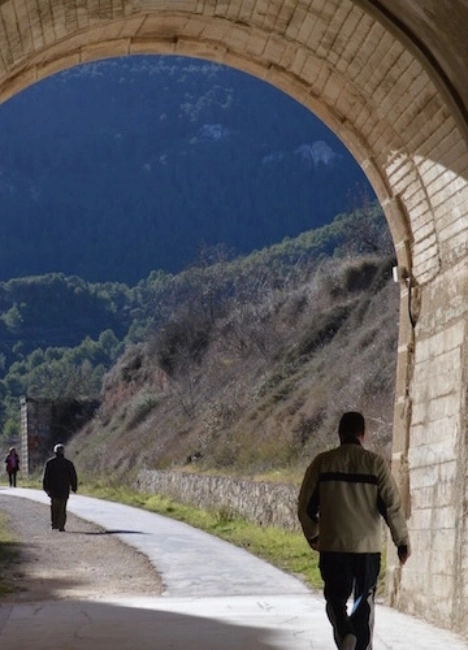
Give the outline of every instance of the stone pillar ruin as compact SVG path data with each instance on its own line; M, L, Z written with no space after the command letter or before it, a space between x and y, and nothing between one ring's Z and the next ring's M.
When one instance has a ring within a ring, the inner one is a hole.
M20 399L21 413L21 442L22 472L24 477L29 477L41 471L47 458L52 456L54 445L58 442L66 443L93 415L99 406L99 400L76 400L72 399L57 401L24 397Z

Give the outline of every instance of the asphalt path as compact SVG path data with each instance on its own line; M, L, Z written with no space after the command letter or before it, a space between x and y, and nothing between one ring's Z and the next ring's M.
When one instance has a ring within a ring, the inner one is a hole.
M8 603L0 606L0 647L6 650L154 650L309 650L333 650L334 646L321 595L312 593L299 581L243 550L182 523L129 506L78 495L71 495L68 511L111 531L123 541L146 555L162 576L165 590L162 597L118 598L81 601L73 599L35 603ZM468 642L457 635L380 605L377 609L374 650L468 650ZM2 495L29 499L48 504L48 497L38 490L0 488L0 507Z

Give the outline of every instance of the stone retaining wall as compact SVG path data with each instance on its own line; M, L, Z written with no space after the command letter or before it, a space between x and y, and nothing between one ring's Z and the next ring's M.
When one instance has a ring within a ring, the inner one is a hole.
M138 475L136 488L141 492L157 494L204 509L226 510L239 514L249 520L264 526L272 526L294 531L300 530L297 515L297 501L299 489L295 486L273 483L259 482L221 477L202 476L181 472L142 470Z

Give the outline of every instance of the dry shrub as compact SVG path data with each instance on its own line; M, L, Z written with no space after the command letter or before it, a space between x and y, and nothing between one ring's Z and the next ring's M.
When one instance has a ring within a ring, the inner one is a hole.
M160 398L155 394L142 391L132 401L130 405L130 414L127 422L127 426L130 430L135 427L145 420L149 415L159 404Z
M101 419L96 419L92 435L107 470L125 471L129 457L137 467L163 468L186 464L188 458L196 455L199 471L214 469L243 474L295 467L299 473L316 452L336 444L337 423L343 410L360 409L369 417L377 447L387 450L393 409L398 317L398 288L390 281L388 260L367 259L358 263L347 260L327 264L303 284L255 293L255 302L247 304L245 295L223 310L218 320L179 319L146 344L128 352L106 378ZM171 374L170 380L157 382L161 366ZM87 434L82 444L88 444L91 434Z
M168 323L162 330L154 343L158 364L163 371L172 376L183 370L192 363L200 364L209 344L212 325L210 321L206 319L197 318L195 314L189 313L182 318Z

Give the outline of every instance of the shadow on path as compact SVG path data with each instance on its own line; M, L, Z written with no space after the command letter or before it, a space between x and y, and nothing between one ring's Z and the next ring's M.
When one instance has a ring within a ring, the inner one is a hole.
M87 535L109 535L130 534L143 535L148 534L143 531L132 530L120 529L114 530L105 530L90 532L72 531L68 531L72 534Z
M117 648L121 650L188 650L240 650L276 650L271 631L260 627L251 627L245 619L234 624L209 618L209 604L205 616L196 616L161 610L155 603L151 609L96 602L65 601L24 604L17 604L13 607L2 607L0 611L0 635L2 646L11 650L106 650ZM311 645L318 650L327 650L319 646Z

